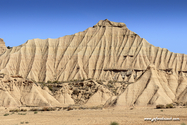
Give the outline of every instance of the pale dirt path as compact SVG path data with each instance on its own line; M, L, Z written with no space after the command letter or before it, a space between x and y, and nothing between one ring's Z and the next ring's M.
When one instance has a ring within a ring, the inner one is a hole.
M122 110L113 109L97 110L82 110L62 111L40 112L39 110L37 114L34 114L34 112L29 112L28 111L26 115L18 115L17 113L10 115L6 116L2 116L5 114L5 111L0 110L0 125L20 125L22 121L23 122L29 122L28 125L109 125L112 121L116 121L117 122L121 125L174 125L179 125L183 123L187 124L187 108L164 109L163 108L163 113L160 109L148 108L135 108L137 109L129 110L130 109ZM168 118L173 117L180 118L180 121L158 121L156 122L144 121L144 118L156 118L154 117L162 118L160 117Z

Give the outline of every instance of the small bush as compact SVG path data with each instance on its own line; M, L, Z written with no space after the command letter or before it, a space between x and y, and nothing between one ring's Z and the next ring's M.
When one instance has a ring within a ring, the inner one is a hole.
M166 108L174 108L173 104L168 104L167 103Z
M67 110L68 111L73 110L73 108L72 107L68 107Z
M55 111L56 109L57 108L49 107L45 107L41 109L43 110L41 111Z
M42 111L48 111L48 109L49 108L46 107L42 108Z
M13 110L9 110L9 112L19 112L21 110L17 109L11 109Z
M35 111L34 114L37 114L39 112Z
M110 88L114 88L114 85L112 84L108 84L106 85Z
M47 86L50 91L54 90L52 89L54 88L50 85L48 86Z
M4 115L4 116L8 116L10 114L7 113L5 114Z
M163 105L156 105L156 109L164 109L166 107Z
M18 115L26 115L26 113L18 113Z
M13 47L7 46L7 49L11 49Z
M22 112L26 112L28 110L26 109L21 109Z
M24 122L20 122L20 124L24 124Z
M9 110L9 112L16 112L13 110Z
M53 83L58 83L58 81L54 81Z
M47 81L47 83L51 83L51 81Z
M115 122L111 122L110 125L119 125L119 123Z
M186 102L182 104L184 105L182 106L187 106L187 102Z
M187 125L185 123L181 123L181 125Z
M25 124L28 124L30 122L25 122Z
M30 111L39 111L39 109L33 108L34 109L30 109Z

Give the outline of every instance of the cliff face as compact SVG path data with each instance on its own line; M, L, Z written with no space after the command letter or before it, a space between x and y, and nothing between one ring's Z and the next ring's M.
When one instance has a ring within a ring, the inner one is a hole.
M175 53L173 53L164 48L156 47L152 45L135 33L129 30L124 23L117 23L107 20L101 20L95 25L89 28L82 32L77 33L73 35L64 36L57 39L36 39L28 40L27 42L20 46L9 49L4 53L0 57L0 68L1 72L10 74L15 75L20 75L26 78L32 79L36 81L54 81L56 80L61 81L65 81L75 79L84 79L91 78L105 80L116 80L121 81L125 80L127 81L134 82L140 76L150 64L155 64L156 69L174 73L178 76L182 71L185 75L187 71L187 55Z

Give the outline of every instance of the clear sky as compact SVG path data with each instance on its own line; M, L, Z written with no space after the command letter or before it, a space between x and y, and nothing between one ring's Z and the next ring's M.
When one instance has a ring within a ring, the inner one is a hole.
M152 44L159 47L166 48L173 52L179 53L183 53L187 54L187 0L0 0L0 38L3 38L7 46L17 46L22 44L26 42L27 40L37 38L43 39L50 38L56 38L61 37L66 35L70 35L80 31L83 31L89 27L91 27L96 24L100 20L109 19L110 21L121 22L125 23L130 30L135 32Z

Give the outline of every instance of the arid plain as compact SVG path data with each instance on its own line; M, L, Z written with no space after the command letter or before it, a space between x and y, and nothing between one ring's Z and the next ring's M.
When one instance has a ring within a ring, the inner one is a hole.
M183 123L187 123L187 121L186 112L187 108L183 108L163 109L155 109L152 107L144 107L140 108L134 108L133 110L127 109L123 109L119 110L110 108L111 109L95 110L82 110L60 111L47 111L43 112L39 111L35 115L34 112L26 112L25 111L26 115L19 115L18 113L14 113L14 114L7 112L11 115L6 116L2 116L6 113L5 110L0 110L0 125L18 125L22 124L37 125L110 125L110 123L115 121L119 123L119 125L180 125ZM144 121L144 118L156 118L156 117L160 118L164 117L165 118L178 118L181 120L179 121L158 121L154 122L148 121Z

